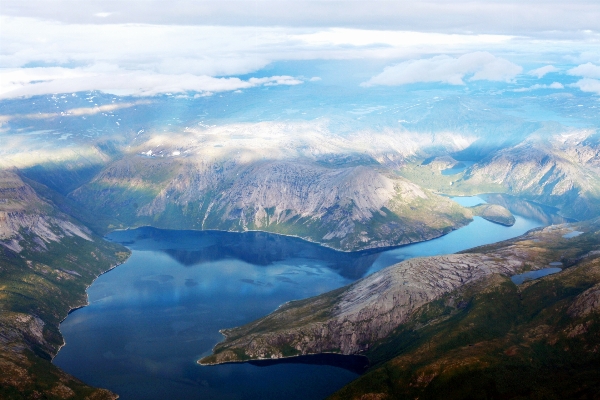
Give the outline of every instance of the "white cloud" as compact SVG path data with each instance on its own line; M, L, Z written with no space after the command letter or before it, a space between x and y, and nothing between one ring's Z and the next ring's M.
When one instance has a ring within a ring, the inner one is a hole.
M525 59L533 54L550 54L558 59L564 55L591 50L600 36L596 33L580 33L588 39L577 38L568 40L532 39L528 37L485 33L473 34L464 30L441 32L324 27L316 23L311 25L269 25L261 21L245 18L258 26L246 26L241 23L229 26L199 25L198 18L186 25L188 13L198 12L207 2L181 3L175 2L165 6L157 1L146 7L145 2L111 2L110 14L106 10L106 2L91 0L61 14L57 11L71 0L65 0L51 13L33 10L37 0L31 0L26 7L10 0L1 0L12 4L0 14L0 68L16 69L24 66L47 65L62 66L60 70L44 70L49 74L59 73L65 76L42 77L34 90L30 80L26 91L20 81L0 82L1 86L18 85L7 91L35 92L46 88L55 92L67 91L71 87L94 87L90 74L97 74L97 90L122 90L135 94L161 92L163 87L209 87L207 77L216 79L253 73L275 62L292 60L372 60L379 65L380 60L416 60L400 64L372 79L368 84L394 84L383 82L386 75L393 75L394 69L416 62L432 69L433 78L419 77L419 71L412 71L414 81L437 81L460 84L469 79L474 80L482 79L508 81L520 72L520 67L507 60L478 50L488 50L498 55L509 54L516 60ZM173 16L174 9L182 19L175 21L162 19L163 14ZM233 7L228 1L221 6L211 5L211 9ZM186 76L196 85L177 83ZM17 15L38 15L48 19L22 17ZM334 8L339 9L337 2L323 2ZM426 59L438 54L448 54L440 58ZM137 14L131 11L138 7L145 8ZM157 85L155 91L147 85L152 82ZM205 21L216 21L208 13ZM114 83L107 77L115 73ZM229 81L218 80L220 87ZM128 86L125 81L128 77L133 80ZM59 81L66 89L60 90Z
M542 67L532 70L527 73L530 75L538 77L536 78L541 78L547 74L549 73L561 71L557 68L552 65L547 65Z
M216 92L232 91L260 86L293 85L301 85L302 81L290 76L276 76L243 80L236 78L217 78L204 75L199 76L190 74L163 74L144 71L133 71L95 66L90 68L42 68L8 69L0 70L0 99L56 93L75 92L93 90L98 90L118 95L150 96L167 93L200 92L206 96Z
M579 88L581 91L594 93L600 95L600 73L600 66L587 62L589 63L582 64L567 71L568 75L577 76L584 78L570 85L570 86Z
M309 79L310 82L315 82L323 80L319 77L316 76Z
M515 50L513 36L501 35L448 34L439 33L353 29L222 26L127 24L68 24L29 18L0 16L2 47L0 51L0 67L18 67L34 63L90 65L101 63L114 64L127 69L140 69L169 74L191 73L198 75L224 76L252 73L274 61L289 60L391 58L413 58L430 54L462 54L482 48L501 46Z
M590 78L595 79L600 78L600 66L595 65L590 62L580 65L567 71L568 75L579 76L585 78Z
M513 89L512 91L515 92L523 92L542 89L564 89L564 85L558 82L553 82L553 83L549 85L543 84L536 84L529 87Z
M303 33L291 37L313 46L325 45L344 46L344 45L359 46L384 45L397 47L406 46L426 46L430 45L441 46L472 45L485 43L487 45L496 44L510 41L514 36L507 35L465 34L450 34L430 32L420 32L401 30L397 31L381 30L371 30L340 28L320 29L313 33Z
M104 18L97 18L95 14L107 12L107 3L114 14L110 19L125 24L191 25L264 26L309 27L336 27L457 33L461 32L522 34L529 37L536 34L544 38L550 35L559 35L563 32L582 32L586 30L598 30L600 11L597 0L487 0L483 1L463 0L392 1L386 0L359 1L351 0L319 1L293 0L213 1L179 0L175 1L127 0L112 1L102 0L2 0L2 14L14 16L32 16L42 19L50 19L68 23L103 23Z
M521 67L503 58L496 57L488 52L472 52L456 58L444 55L426 59L411 60L385 68L383 72L373 77L362 84L363 86L384 85L400 85L421 82L440 82L455 85L464 85L465 77L470 76L468 80L510 81L522 71Z
M575 83L570 85L571 86L579 88L581 91L594 93L600 95L600 80L596 79L586 78L580 80Z

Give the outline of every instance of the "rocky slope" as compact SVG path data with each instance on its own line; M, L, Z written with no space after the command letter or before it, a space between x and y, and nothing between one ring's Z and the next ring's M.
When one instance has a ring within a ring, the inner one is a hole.
M74 223L70 217L57 211L47 202L41 199L33 189L28 185L14 172L0 170L0 244L18 253L23 249L19 242L25 240L25 236L30 236L37 250L47 250L47 243L58 242L63 238L76 236L88 241L93 241L90 237L91 233L86 227Z
M117 396L105 390L92 388L56 368L50 361L64 343L58 327L60 322L72 308L87 304L85 289L100 274L126 259L129 252L120 246L109 243L94 235L83 225L58 210L51 200L44 198L14 172L0 171L0 369L0 398L72 398L109 399Z
M239 160L200 160L196 157L177 159L152 158L134 155L109 166L91 182L72 193L71 198L100 213L110 211L126 226L149 225L166 228L186 229L259 230L294 235L341 250L356 250L397 245L430 239L441 235L468 223L472 217L469 212L450 200L423 189L403 178L382 172L370 165L330 168L305 159L293 160L271 160L243 162Z
M214 354L201 360L201 364L208 364L255 359L275 358L324 352L355 354L367 352L397 329L408 322L427 305L437 301L452 293L457 295L478 286L480 292L489 284L506 281L508 277L524 270L535 270L543 268L553 261L562 260L564 265L573 264L587 257L599 256L600 244L598 240L600 220L596 219L593 223L581 223L577 225L561 225L532 232L514 240L461 254L413 259L394 265L362 279L351 285L314 298L285 304L272 314L242 327L222 330L226 340L215 347ZM586 232L576 238L566 238L562 236L574 229ZM595 305L595 292L591 291L582 302Z
M571 398L597 398L600 391L600 335L600 304L597 299L600 279L600 220L590 223L584 223L574 227L585 233L577 237L563 238L569 229L563 226L545 229L500 247L494 245L481 248L480 252L519 253L533 261L550 259L561 260L567 268L560 273L517 286L507 279L497 276L484 280L475 288L455 292L422 308L413 318L365 353L373 363L370 371L331 397L338 399L437 399L442 392L449 399L471 398L475 392L483 398L500 398L507 399L530 398L560 399Z
M483 204L473 207L471 207L471 211L476 215L480 216L485 219L492 222L507 226L512 226L515 222L515 218L509 210L504 207L500 205L494 204Z
M548 133L543 131L527 139L515 146L503 149L474 166L463 178L465 185L482 186L496 185L501 190L560 208L564 215L578 219L592 218L600 214L600 134L593 130L568 130Z

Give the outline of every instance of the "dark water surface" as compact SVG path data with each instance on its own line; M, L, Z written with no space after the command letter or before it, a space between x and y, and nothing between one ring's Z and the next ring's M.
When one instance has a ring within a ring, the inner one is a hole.
M517 275L511 277L512 282L516 285L519 285L525 282L541 278L542 277L560 272L562 271L562 268L554 267L552 268L546 268L534 271L527 272Z
M516 215L516 225L507 227L489 222L478 217L469 225L435 240L392 249L350 253L339 252L298 239L259 232L235 233L212 231L172 231L149 228L112 232L106 239L124 244L133 251L126 263L99 277L88 290L90 306L74 311L60 326L66 343L54 360L55 364L89 384L110 389L126 399L320 399L334 392L358 376L363 367L360 360L337 356L303 357L294 362L229 364L209 367L196 365L196 360L209 353L214 345L222 339L219 329L241 325L271 312L284 302L316 295L350 283L368 274L411 257L450 253L517 236L548 221L533 214L525 216ZM479 198L461 198L459 202L484 201Z

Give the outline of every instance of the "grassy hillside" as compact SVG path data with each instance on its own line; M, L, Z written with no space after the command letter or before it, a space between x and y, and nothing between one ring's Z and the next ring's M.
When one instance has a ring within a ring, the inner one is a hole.
M0 398L7 399L38 398L74 398L107 399L115 398L114 394L102 389L93 388L66 374L50 363L64 341L58 327L71 309L85 305L87 301L85 290L98 275L123 262L129 255L129 251L121 246L107 242L91 233L77 221L60 212L49 199L42 196L13 174L2 174L2 187L5 201L0 206L3 228L0 243L0 370Z

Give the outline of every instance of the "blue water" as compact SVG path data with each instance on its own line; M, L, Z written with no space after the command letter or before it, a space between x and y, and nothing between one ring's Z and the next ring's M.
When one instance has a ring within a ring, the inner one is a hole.
M484 199L478 196L466 196L462 197L452 197L452 200L465 207L471 207L482 204L485 204L486 202Z
M473 161L462 161L455 167L445 169L441 171L441 174L446 176L450 175L454 175L460 173L464 171L468 168L475 164L475 162Z
M124 244L132 250L130 260L100 277L88 288L89 306L74 311L60 326L66 343L54 360L55 364L89 384L110 389L125 399L318 399L329 395L357 377L358 370L333 359L306 359L299 363L286 363L263 366L246 363L206 367L196 364L196 360L210 353L213 346L223 339L218 329L238 326L265 315L287 301L316 295L348 284L368 274L408 258L450 253L517 236L544 223L533 218L516 215L516 224L508 228L477 217L469 225L435 240L382 251L343 253L298 239L259 232L233 233L210 231L169 231L149 228L112 232L106 239Z
M519 285L527 281L533 280L549 275L557 273L562 271L562 269L555 267L553 268L546 268L534 271L530 271L522 274L512 276L511 279L514 284Z

